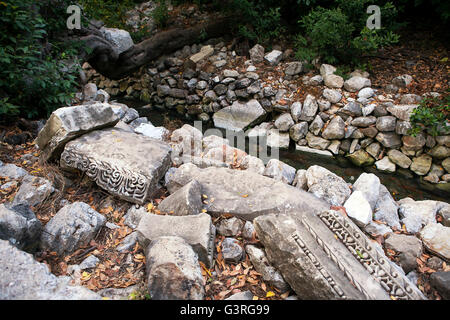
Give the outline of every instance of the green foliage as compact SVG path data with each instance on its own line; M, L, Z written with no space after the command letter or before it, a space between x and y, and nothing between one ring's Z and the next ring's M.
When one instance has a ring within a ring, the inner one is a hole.
M366 9L371 1L367 0L340 0L336 2L337 7L331 8L315 7L305 16L299 20L300 26L304 31L298 35L296 40L297 56L300 59L310 61L319 56L324 62L331 63L359 63L361 55L373 52L383 46L386 46L398 42L399 38L392 30L394 25L392 21L397 12L394 6L388 2L381 9L383 21L382 28L378 30L370 30L365 26L367 18Z
M162 28L166 27L169 18L168 7L166 1L167 0L158 0L158 5L154 10L152 13L152 16L155 22L158 27Z
M37 3L32 0L6 0L0 3L1 10L0 21L4 31L0 34L0 115L5 116L19 115L29 117L48 114L57 108L69 103L74 94L76 82L76 62L74 58L76 51L76 46L56 41L50 42L49 34L57 34L61 23L56 16L65 17L66 1L41 1ZM47 16L43 17L40 12L45 12Z
M422 100L420 104L412 113L410 117L411 127L409 134L415 136L419 133L424 132L424 131L434 136L446 134L450 133L449 125L450 99L450 95L448 91L444 97L429 97Z
M127 17L126 12L133 8L135 5L135 0L119 0L121 1L113 0L79 0L78 2L82 5L84 14L85 13L90 17L102 21L109 27L113 27L123 29L127 29L126 24Z

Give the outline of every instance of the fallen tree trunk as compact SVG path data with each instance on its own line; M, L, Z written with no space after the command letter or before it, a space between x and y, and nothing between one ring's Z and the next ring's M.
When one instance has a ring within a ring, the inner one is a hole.
M92 32L80 38L92 51L86 58L90 65L98 72L109 79L118 80L130 75L144 65L152 61L165 54L167 54L184 47L185 45L189 45L203 41L207 38L212 38L221 36L230 31L231 18L222 18L209 23L183 29L179 28L161 32L148 39L143 41L118 55L111 44L101 36L101 33Z

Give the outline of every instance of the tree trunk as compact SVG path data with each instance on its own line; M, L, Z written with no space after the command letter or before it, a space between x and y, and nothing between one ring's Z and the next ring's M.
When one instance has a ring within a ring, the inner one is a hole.
M179 28L161 32L148 39L143 41L118 55L108 41L102 38L100 33L93 32L81 38L92 51L86 58L90 65L99 73L108 78L115 80L121 79L131 74L137 70L142 66L156 59L162 55L167 54L184 47L185 45L189 45L203 41L207 38L212 38L221 36L226 33L230 32L231 18L222 18L209 23L183 29Z

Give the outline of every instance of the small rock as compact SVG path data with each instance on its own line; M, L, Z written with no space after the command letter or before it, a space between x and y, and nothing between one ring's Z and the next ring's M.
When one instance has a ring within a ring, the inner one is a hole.
M223 219L216 225L217 233L223 236L228 237L233 237L239 234L242 229L244 225L243 221L235 217L232 217L228 219Z
M358 226L364 227L372 221L372 211L369 203L366 199L364 195L361 191L354 191L347 200L344 205L346 211L349 217L353 219Z
M239 243L239 241L233 238L225 238L222 243L222 251L223 257L225 261L230 262L237 263L242 259L244 251Z

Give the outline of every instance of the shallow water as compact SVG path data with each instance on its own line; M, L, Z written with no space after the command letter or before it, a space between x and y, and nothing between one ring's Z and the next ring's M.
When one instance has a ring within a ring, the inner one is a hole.
M410 197L416 200L424 200L428 199L449 202L450 195L444 191L436 190L429 190L429 188L425 188L416 177L412 178L408 177L412 173L402 174L397 172L393 173L383 173L377 170L373 167L366 167L362 168L354 165L342 156L333 158L305 152L296 151L292 140L289 150L279 150L279 159L297 169L306 169L313 165L319 165L342 177L347 182L352 183L364 172L370 172L376 174L380 179L382 184L386 186L396 200L406 197ZM164 110L150 110L141 108L144 104L139 101L121 99L120 102L134 108L143 116L147 117L152 124L156 126L163 126L165 119L178 120L193 125L194 119L189 119L175 112ZM214 127L211 120L206 124L202 125L203 132ZM248 152L248 142L245 150ZM427 183L425 187L431 185ZM224 133L226 131L220 130Z

